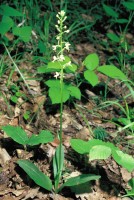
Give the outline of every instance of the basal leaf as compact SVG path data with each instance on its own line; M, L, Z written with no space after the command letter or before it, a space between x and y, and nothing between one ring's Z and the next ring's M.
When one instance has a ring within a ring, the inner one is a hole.
M98 84L98 76L93 72L95 71L87 70L84 72L84 76L85 78L93 87Z
M80 175L76 177L69 178L61 187L59 190L59 191L64 187L70 187L82 184L93 180L98 180L98 179L102 177L100 176L99 176L92 174L83 174L81 175Z
M36 166L31 162L28 160L20 160L16 162L18 163L18 165L24 170L35 183L40 186L49 191L53 190L52 189L52 183L48 176L47 176L38 169L37 166Z
M72 73L73 72L74 73L77 69L77 65L73 64L71 64L71 65L66 67L65 70L67 73Z
M101 159L106 159L110 156L112 151L111 152L111 148L104 145L95 145L97 146L93 146L91 149L89 154L90 160Z
M97 54L95 53L88 55L83 62L87 69L89 69L91 71L95 69L97 66L98 68L99 62L99 58Z
M116 150L112 152L112 155L115 161L120 165L126 169L130 172L132 172L134 168L134 158L131 156L130 155L126 154L119 150Z
M119 43L120 41L120 36L119 38L116 34L112 33L107 33L107 37L113 41L114 42L115 42Z
M61 170L62 172L62 170L64 163L64 148L62 144L61 151L60 153L60 144L56 149L55 154L53 158L53 165L54 173L54 177L55 179L57 175ZM59 155L61 152L61 161L59 164Z
M17 127L9 125L5 126L2 127L2 128L6 133L9 137L10 137L16 142L20 144L25 145L27 144L29 138L28 137L26 133L21 127Z
M0 7L3 11L3 15L10 16L17 17L21 16L19 17L23 16L23 14L15 9L9 6L5 5L1 5Z
M128 2L123 1L122 4L129 10L134 10L134 2L132 1L126 1Z
M4 35L4 34L8 32L14 24L13 20L9 17L7 16L3 16L2 21L0 23L0 34Z
M20 37L20 39L24 41L25 42L29 42L29 41L31 37L32 28L29 26L25 26L23 27L15 27L13 30L13 34Z
M111 6L107 6L106 4L103 4L103 8L108 16L115 17L113 18L118 18L118 13L114 10L113 9Z
M51 132L47 130L43 130L37 135L33 134L30 138L27 144L30 145L37 145L42 143L43 144L50 142L52 142L54 138L54 137L51 133Z
M123 72L116 67L112 65L105 65L98 67L97 70L102 73L112 78L118 79L121 80L127 80L127 78Z
M71 96L75 97L75 98L80 100L81 98L81 93L79 89L80 88L78 88L74 86L68 86L67 89L70 93Z

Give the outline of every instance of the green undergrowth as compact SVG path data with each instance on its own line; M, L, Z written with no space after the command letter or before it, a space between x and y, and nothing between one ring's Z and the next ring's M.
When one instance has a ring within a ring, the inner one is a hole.
M93 180L97 180L101 178L98 174L81 174L75 177L70 177L66 180L63 179L63 175L65 156L63 141L63 120L64 104L71 105L67 102L81 102L83 94L80 86L83 84L89 85L91 89L101 84L101 80L100 75L107 77L108 81L104 82L105 88L103 101L98 109L104 109L110 106L115 106L119 108L121 115L110 120L119 127L115 134L117 138L119 132L126 131L126 135L134 136L134 113L132 107L128 102L128 98L134 98L133 84L133 77L130 72L133 72L133 65L132 61L134 57L131 44L128 38L128 33L131 37L131 28L133 25L134 5L132 1L121 1L114 4L103 0L96 4L97 1L53 1L25 1L16 2L10 1L8 2L4 1L0 6L0 13L1 17L0 26L0 31L1 39L0 43L2 50L0 60L1 65L0 78L2 78L7 72L8 78L6 85L10 94L10 101L16 106L20 97L26 102L28 101L27 95L22 92L22 88L19 82L22 82L31 98L35 97L30 88L25 75L26 71L18 67L21 60L30 62L36 66L35 74L38 79L34 78L34 80L40 80L46 90L46 96L52 106L58 105L60 116L59 118L60 124L56 131L59 142L52 159L52 179L41 171L31 160L23 159L17 161L17 163L30 177L36 184L51 192L59 193L65 187L73 187ZM132 156L122 151L111 142L107 142L108 138L108 133L105 129L99 128L92 129L89 125L85 115L81 112L80 114L84 120L91 133L92 137L89 141L85 141L71 138L70 142L71 148L80 154L86 154L90 162L93 160L100 160L113 159L120 166L131 172L134 170L134 160ZM21 127L15 127L10 125L2 126L3 131L16 142L22 145L26 152L29 146L37 146L41 144L46 144L54 141L54 135L48 130L43 130L38 134L33 134L30 138L27 134ZM125 102L125 106L118 100L107 100L108 83L113 80L117 81L125 85L129 93L125 96L120 99ZM82 59L80 65L72 59L71 55L72 46L80 43L92 43L97 50L86 55ZM132 190L126 190L126 196L133 196L133 179L128 182ZM102 62L99 54L99 44L101 49L106 55L106 60ZM13 83L12 78L15 71L19 75L20 79L17 83ZM23 116L26 121L30 118L30 111L26 111ZM4 61L4 57L8 57L10 64L8 67ZM30 54L31 60L25 58L26 53Z

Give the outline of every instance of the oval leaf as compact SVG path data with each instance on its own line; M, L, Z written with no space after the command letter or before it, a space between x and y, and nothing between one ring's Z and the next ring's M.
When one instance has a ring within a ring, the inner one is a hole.
M0 34L5 35L3 34L7 33L14 24L13 20L9 17L7 16L3 16L2 21L0 23Z
M112 152L112 155L115 160L118 164L122 166L130 172L132 172L134 168L134 158L131 156L127 154L126 154L119 150L116 150Z
M120 43L118 42L120 42L120 38L115 34L113 33L109 33L108 32L107 37L113 41L114 42Z
M99 64L99 58L97 54L95 53L88 55L83 62L87 69L91 70L91 71L95 69Z
M85 78L93 87L98 84L98 77L94 72L90 70L86 70L84 73L84 76Z
M61 89L56 87L51 87L49 90L49 95L51 99L52 103L53 104L57 104L61 102ZM67 101L68 100L70 95L69 96L69 91L65 89L63 89L63 94L62 101L63 103Z
M110 150L112 149L104 145L95 145L97 146L93 146L90 151L89 156L90 156L90 160L101 159L106 159L110 156L112 151Z
M15 16L16 17L23 16L23 14L15 9L6 5L1 5L0 7L3 11L3 15L10 16Z
M129 10L134 10L134 2L128 2L130 1L126 2L121 3Z
M33 134L29 140L27 144L30 145L37 145L42 143L43 144L50 142L52 142L54 138L54 137L51 133L51 132L46 130L42 130L39 134L40 135L35 135Z
M83 174L81 175L80 175L76 177L69 178L61 187L59 190L59 191L64 187L69 187L78 185L94 180L98 180L98 179L102 177L100 176L99 176L92 174Z
M36 184L44 188L49 191L53 190L52 189L52 183L48 176L47 176L38 169L37 166L36 166L31 162L28 160L20 160L16 162L19 164L19 165L29 176Z
M105 65L98 67L97 70L102 73L112 78L118 79L121 80L127 80L127 78L123 72L116 67L112 65Z
M118 18L118 13L117 12L113 10L113 8L104 4L103 3L103 8L108 16L115 17L113 18Z
M27 26L23 27L15 27L13 30L13 34L20 37L20 39L24 41L25 42L29 42L31 35L32 28L30 26Z
M67 88L70 93L71 96L75 97L75 98L80 100L81 98L81 93L79 89L80 88L78 88L74 86L68 86Z
M10 137L16 142L23 145L26 145L29 139L26 133L21 127L17 127L9 125L5 126L2 127L2 128L6 133L9 137Z

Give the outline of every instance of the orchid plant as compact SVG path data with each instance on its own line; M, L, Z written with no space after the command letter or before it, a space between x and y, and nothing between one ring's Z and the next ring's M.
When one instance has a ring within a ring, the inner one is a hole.
M71 177L66 180L62 181L63 170L64 166L64 148L62 140L63 126L63 113L64 109L63 106L66 101L71 97L80 100L81 98L81 92L79 88L72 83L66 81L66 76L69 72L70 74L76 73L77 65L73 64L68 56L65 55L65 51L69 52L71 43L64 41L64 35L70 32L64 24L67 17L65 11L61 10L56 16L58 20L58 24L56 26L58 33L56 36L57 44L52 46L53 50L55 54L53 57L52 61L48 63L47 67L45 66L38 68L38 72L43 73L52 73L53 78L44 82L49 87L48 94L53 104L60 104L60 124L59 128L58 133L59 144L55 151L53 158L53 163L54 185L50 178L40 171L31 161L27 160L18 160L17 162L22 169L33 179L35 183L44 188L50 191L54 191L57 193L61 191L63 187L72 187L76 185L85 183L92 180L96 180L101 177L93 174L82 174L76 177ZM117 78L121 80L127 80L127 78L119 69L112 65L107 65L99 66L99 59L98 54L94 53L87 56L83 62L83 65L87 68L84 72L84 77L87 82L93 86L98 85L98 77L96 71L104 74L112 78ZM42 143L46 143L52 141L53 137L49 131L43 131L37 135L34 135L30 138L28 138L27 134L21 129L17 127L6 126L2 128L7 134L9 136L17 142L21 144L26 148L27 145L36 145ZM93 140L93 147L96 146L96 141L99 146L97 149L93 148L91 155L94 155L94 151L97 155L91 159L105 159L111 155L112 151L116 153L114 148L110 143L110 148L107 144ZM89 147L91 147L90 142L84 143L78 140L71 140L71 147L79 153L89 153ZM102 147L102 151L108 150L107 154L103 156L98 153ZM118 153L122 155L119 151Z

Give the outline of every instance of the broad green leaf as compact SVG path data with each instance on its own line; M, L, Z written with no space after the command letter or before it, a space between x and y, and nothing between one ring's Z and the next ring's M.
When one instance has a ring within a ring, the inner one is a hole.
M10 98L11 101L15 103L17 103L18 99L15 95L12 95Z
M84 72L84 76L85 78L93 87L98 84L98 76L93 72L95 71L87 70Z
M70 73L73 72L74 73L77 69L77 65L73 64L71 64L71 65L66 67L65 69L66 73Z
M25 42L29 42L29 41L31 37L32 28L29 26L25 26L23 27L15 27L13 30L13 34L20 37L20 39L24 41Z
M128 20L126 19L116 19L116 23L121 23L119 24L128 23Z
M45 73L58 72L59 70L51 68L47 68L47 65L43 65L45 66L41 66L37 68L37 72L40 73Z
M134 2L133 1L129 1L125 2L125 0L122 4L129 10L134 10Z
M60 62L58 61L54 61L56 62L49 62L47 66L48 69L54 69L58 70L62 68L62 66Z
M120 39L116 34L112 33L107 33L107 37L113 41L114 42L115 42L119 43L120 41Z
M115 10L114 11L112 7L108 6L105 4L103 4L103 8L108 16L115 17L113 18L118 18L118 14Z
M80 100L81 98L81 93L79 89L80 88L78 88L74 86L68 86L67 89L70 93L71 96L75 97L75 98Z
M93 180L98 180L98 179L102 177L100 176L99 176L92 174L84 174L80 175L76 177L69 178L61 187L60 189L59 187L59 191L64 187L70 187L82 184Z
M89 154L90 160L101 159L106 159L110 156L112 151L111 152L111 148L104 145L95 145L97 146L93 146L91 149Z
M9 137L10 137L16 142L20 144L25 145L27 144L29 138L28 137L26 133L21 127L17 127L9 125L5 126L2 127L2 128L6 133Z
M52 142L54 138L54 137L51 133L51 132L47 130L43 130L37 135L33 134L30 138L27 144L30 145L37 145L42 143L43 144L50 142Z
M88 55L83 62L87 69L89 69L91 71L95 69L97 66L98 68L99 62L99 58L97 54L95 53Z
M52 183L48 176L47 176L39 170L37 166L36 166L31 162L28 160L20 160L16 162L18 163L18 164L29 176L36 184L44 188L49 191L53 190L52 189Z
M23 16L23 14L15 9L9 6L5 5L1 5L0 7L3 11L3 15L16 17Z
M57 104L61 102L61 90L59 86L59 88L57 87L50 87L49 92L49 97L51 98L52 104ZM63 88L63 92L62 101L63 103L67 101L68 100L70 96L69 91Z
M76 151L81 154L88 154L92 148L93 147L99 145L105 146L111 148L111 150L115 150L116 148L112 143L108 142L104 142L100 140L96 139L93 139L88 141L84 141L80 139L71 139L70 144L71 142L71 147Z
M60 88L60 84L61 86L60 81L61 80L49 80L44 83L49 87L55 87ZM64 84L63 83L63 85L64 85Z
M0 23L0 34L5 35L3 34L7 33L14 24L13 20L9 17L7 16L3 16L2 21Z
M127 80L127 78L123 72L116 67L112 65L105 65L98 67L97 70L102 73L112 78L118 79L121 80Z
M131 156L130 155L126 154L119 150L116 150L112 152L112 155L115 161L120 165L126 169L130 172L132 172L134 168L134 158Z
M71 139L70 144L71 142L71 147L77 152L81 154L88 154L90 149L89 143L80 139Z

